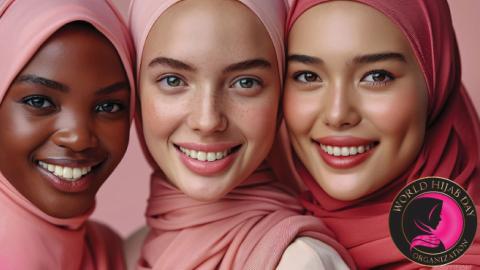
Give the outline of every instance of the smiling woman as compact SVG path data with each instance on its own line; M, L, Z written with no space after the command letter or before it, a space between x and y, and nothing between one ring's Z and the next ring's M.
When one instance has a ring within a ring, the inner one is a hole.
M467 93L461 82L460 59L447 1L419 0L359 0L353 1L297 0L289 20L288 63L284 103L285 117L294 152L289 155L292 167L308 189L303 199L303 205L327 224L354 258L360 269L383 268L407 269L418 267L404 257L395 246L389 233L388 216L392 200L403 186L421 177L436 176L450 179L464 187L477 202L480 197L479 182L480 125L478 117ZM479 266L479 238L477 237L470 250L453 264ZM440 251L443 245L428 232L424 235L409 237L410 242L430 238ZM437 226L436 212L430 206L430 226Z
M0 170L15 188L44 212L55 217L66 218L81 215L92 209L96 192L120 160L127 147L129 123L129 85L120 59L111 43L91 26L84 23L72 23L62 28L49 38L14 80L3 99L0 108L0 124L9 131L0 133L0 142L2 150L0 156Z
M115 10L107 1L70 1L52 0L44 1L38 9L33 0L12 0L1 2L0 38L11 42L0 44L0 51L2 55L0 88L2 100L0 106L0 125L4 128L0 134L0 224L0 266L7 269L124 269L120 238L107 227L87 220L95 206L95 195L100 187L120 161L127 147L131 116L130 107L134 97L131 64L131 47L128 34ZM20 36L15 30L20 24L24 28Z
M151 190L146 213L149 232L144 243L133 249L130 241L127 245L128 255L137 269L273 269L288 269L296 263L296 269L309 269L308 264L296 255L304 250L310 251L309 240L320 244L322 251L319 256L307 256L309 261L321 262L327 267L346 268L351 261L347 255L344 262L337 252L344 256L345 250L332 239L328 230L320 221L302 214L302 209L291 192L276 179L269 165L265 161L275 137L284 64L283 32L286 9L284 0L253 1L247 0L166 1L138 0L132 4L130 23L137 51L140 106L138 124L145 153L154 171L151 180ZM292 244L298 237L306 240Z

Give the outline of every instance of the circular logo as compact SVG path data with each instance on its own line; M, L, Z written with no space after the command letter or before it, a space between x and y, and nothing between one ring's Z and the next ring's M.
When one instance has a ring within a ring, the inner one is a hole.
M464 189L454 182L445 178L433 177L417 179L404 188L396 197L392 204L389 220L390 233L393 241L402 253L409 259L419 264L427 266L435 266L448 264L462 256L471 244L474 238L477 226L476 210L473 201Z

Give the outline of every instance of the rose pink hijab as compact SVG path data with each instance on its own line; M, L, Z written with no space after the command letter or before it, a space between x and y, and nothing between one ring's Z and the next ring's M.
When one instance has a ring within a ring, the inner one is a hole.
M309 190L305 196L303 203L313 214L321 218L335 234L337 238L349 251L360 269L376 267L402 269L412 269L420 266L409 261L398 251L390 237L388 221L388 216L391 204L396 194L408 183L418 178L428 176L438 176L451 179L466 189L478 207L480 203L480 126L478 116L466 91L461 82L461 64L456 39L447 2L443 0L356 0L381 12L396 24L406 36L414 52L424 74L428 88L428 123L424 145L415 162L406 172L375 193L359 200L348 202L339 201L327 195L290 150L290 165L297 168L295 172ZM480 249L478 231L475 242L466 253L453 264L465 266L466 270L474 266L480 266ZM311 7L327 1L323 0L301 0L296 2L290 15L287 29L290 30L296 19ZM285 130L282 139L287 140Z
M71 270L90 269L125 269L120 238L105 226L86 221L93 209L81 216L62 219L49 216L40 210L14 188L6 178L0 174L0 269L67 269ZM122 23L119 16L110 3L103 0L2 0L0 4L0 93L3 98L13 80L45 41L60 28L73 21L84 21L91 24L112 42L120 56L131 84L133 105L135 95L132 68L133 45L129 39L127 28Z
M148 153L142 134L141 122L137 119L140 137L146 154L154 171L151 180L151 192L146 213L147 221L150 231L144 243L138 265L139 269L275 269L285 249L298 236L309 236L320 240L332 246L343 256L347 263L353 263L348 253L331 237L331 233L321 221L302 215L303 210L294 196L289 195L288 190L278 182L266 163L258 169L240 185L223 198L215 202L201 202L190 198L168 183L160 170ZM286 4L281 0L270 0L254 1L242 0L241 2L256 14L265 26L275 47L280 70L283 75L284 61L284 47L283 43L284 23L286 15ZM130 12L130 25L137 51L137 68L139 67L146 38L153 24L166 9L179 1L175 0L160 1L152 0L137 0L132 4Z

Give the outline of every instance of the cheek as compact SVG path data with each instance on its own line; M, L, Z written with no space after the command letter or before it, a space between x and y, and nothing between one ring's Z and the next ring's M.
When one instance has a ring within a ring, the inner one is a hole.
M130 121L128 116L124 117L126 118L116 120L115 122L109 122L103 123L97 131L97 135L106 147L108 151L115 161L115 162L119 162L123 156L126 150L128 145L129 137Z
M369 106L365 106L371 119L373 124L381 131L388 135L401 137L412 130L421 130L425 129L426 113L426 103L418 92L418 89L410 88L393 95L381 99L377 99L375 103L369 101Z
M292 89L287 89L284 98L284 113L287 124L289 128L293 135L297 137L302 136L308 136L315 123L318 119L320 110L322 105L319 101L321 98L313 92L308 93L306 92L304 93L296 91Z
M10 107L5 103L0 110L0 125L2 129L0 132L0 169L7 179L14 184L23 183L26 179L30 179L28 167L35 165L31 162L31 158L35 150L42 146L49 136L50 128L52 124L47 121L39 121L33 118L26 117L24 111L18 110L14 107Z
M265 147L269 147L273 141L276 130L276 123L278 111L278 95L270 95L259 98L245 101L233 101L225 107L230 108L225 111L227 117L232 124L238 128L248 141L249 145L261 145Z
M6 114L2 111L2 115L0 119L0 125L2 126L1 137L2 150L5 146L14 149L23 154L34 151L38 147L48 138L53 125L52 121L47 121L30 117L26 117L22 111L11 111Z
M171 135L181 118L179 114L183 111L177 100L167 97L163 97L157 94L152 94L151 91L146 91L141 97L141 105L142 119L144 132L146 137L158 139L167 139Z

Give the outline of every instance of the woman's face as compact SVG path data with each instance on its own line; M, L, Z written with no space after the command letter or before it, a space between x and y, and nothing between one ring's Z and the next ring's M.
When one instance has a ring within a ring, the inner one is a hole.
M259 20L249 9L238 2L217 0L201 1L190 1L179 2L162 14L151 29L143 51L140 76L140 89L141 111L145 141L151 154L170 182L190 197L208 202L218 199L230 191L255 170L267 155L274 138L280 86L275 50L266 30Z
M0 133L0 169L2 173L19 192L44 212L52 216L63 218L77 216L86 212L93 207L96 192L123 156L128 142L129 128L129 85L121 61L114 48L106 38L86 25L70 24L58 31L47 40L13 81L0 106L0 125L3 129Z
M414 161L422 145L426 126L427 92L425 81L409 43L400 30L387 17L370 7L359 3L339 1L318 5L305 12L294 24L288 40L288 70L284 103L285 117L296 153L320 186L332 197L341 200L354 200L374 192L404 172Z

